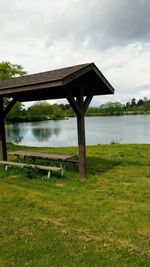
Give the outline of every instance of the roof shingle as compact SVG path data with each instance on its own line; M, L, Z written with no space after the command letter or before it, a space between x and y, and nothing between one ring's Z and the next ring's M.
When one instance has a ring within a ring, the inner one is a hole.
M72 74L91 64L92 63L88 63L86 64L79 65L63 68L54 70L35 74L28 75L21 77L13 78L4 80L0 80L0 89L4 89L17 87L36 84L42 83L49 82L59 81Z

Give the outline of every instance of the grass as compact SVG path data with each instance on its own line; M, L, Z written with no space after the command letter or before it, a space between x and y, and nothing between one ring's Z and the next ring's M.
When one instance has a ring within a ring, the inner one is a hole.
M113 145L100 145L87 147L88 179L86 182L81 182L78 178L78 171L73 169L72 165L68 165L64 177L53 175L50 180L46 179L41 179L45 176L38 176L36 172L34 179L27 178L27 172L23 170L12 168L5 172L3 167L0 167L0 191L1 195L0 206L0 224L1 230L0 251L1 255L0 262L0 267L16 266L57 267L85 267L109 267L113 266L142 267L150 267L150 145L123 145L115 144ZM76 148L32 148L36 151L55 151L64 152L69 154L78 152ZM17 146L9 145L8 150L18 150ZM10 160L16 160L13 156Z

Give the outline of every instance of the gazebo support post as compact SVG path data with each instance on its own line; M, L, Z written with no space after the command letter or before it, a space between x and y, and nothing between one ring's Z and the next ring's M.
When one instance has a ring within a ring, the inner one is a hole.
M7 161L7 155L6 144L5 129L4 118L3 103L3 97L0 97L0 148L1 160Z
M12 99L9 103L5 109L4 108L3 97L0 97L0 152L1 160L7 161L7 153L6 144L5 127L5 121L4 123L5 118L9 112L15 104L17 101L16 99Z
M77 101L80 112L80 113L75 114L77 115L77 123L78 135L78 139L79 157L79 165L80 179L82 179L82 180L86 178L86 148L85 131L85 126L84 113L84 109L83 102L84 100L82 95L81 94L78 98L77 96Z
M84 101L84 99L82 90L80 90L80 94L76 97L76 101L70 92L68 91L67 90L67 95L68 95L67 99L74 111L77 117L77 121L78 139L79 159L79 165L80 179L83 180L85 179L87 174L86 171L86 147L85 128L85 121L84 116L89 104L90 104L91 101L93 96L91 95L87 96Z

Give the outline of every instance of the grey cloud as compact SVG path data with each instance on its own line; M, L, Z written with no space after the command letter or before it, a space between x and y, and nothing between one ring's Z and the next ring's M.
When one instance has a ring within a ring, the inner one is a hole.
M116 0L118 1L110 0L94 0L91 5L85 4L92 1L82 1L84 2L82 15L81 16L77 23L77 30L80 34L80 38L85 38L87 35L92 45L99 46L108 47L114 45L116 46L137 41L150 41L150 1L132 0Z
M140 90L147 90L148 89L150 93L150 81L149 81L145 83L142 83L136 86L135 89Z
M9 41L9 38L17 39L24 38L30 38L35 39L43 38L45 41L45 45L49 47L58 42L65 39L73 43L76 48L82 44L88 47L103 48L108 48L114 46L118 46L138 41L149 42L150 40L150 0L84 0L70 1L70 4L66 5L66 9L56 8L51 8L51 1L38 1L38 5L36 5L36 0L34 5L30 5L30 1L27 1L22 7L19 0L5 0L5 3L1 2L0 7L1 11L0 16L1 38L5 38Z
M47 46L51 45L52 43L64 38L71 40L75 46L79 46L84 43L86 43L88 48L90 46L98 49L101 48L108 48L114 46L120 46L139 41L146 42L150 42L150 1L146 0L115 0L97 0L89 1L81 0L75 2L70 8L61 13L59 17L56 16L55 19L48 19L47 24L45 29L47 32Z
M120 1L116 1L114 5L112 7L107 26L106 27L106 32L110 33L110 34L114 39L122 41L134 41L145 40L149 41L150 39L150 27L149 29L150 21L150 2L148 1L132 0L133 1L125 0L127 1L121 0Z

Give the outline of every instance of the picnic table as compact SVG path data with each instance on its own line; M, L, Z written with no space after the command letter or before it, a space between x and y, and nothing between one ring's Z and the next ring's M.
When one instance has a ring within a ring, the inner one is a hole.
M74 168L75 166L75 164L78 163L78 159L73 158L76 156L72 155L68 155L59 153L54 153L38 152L22 151L12 151L14 152L9 152L9 154L17 156L20 162L23 160L24 163L28 157L34 160L34 163L36 159L48 160L52 161L56 161L60 163L70 162L74 164Z

